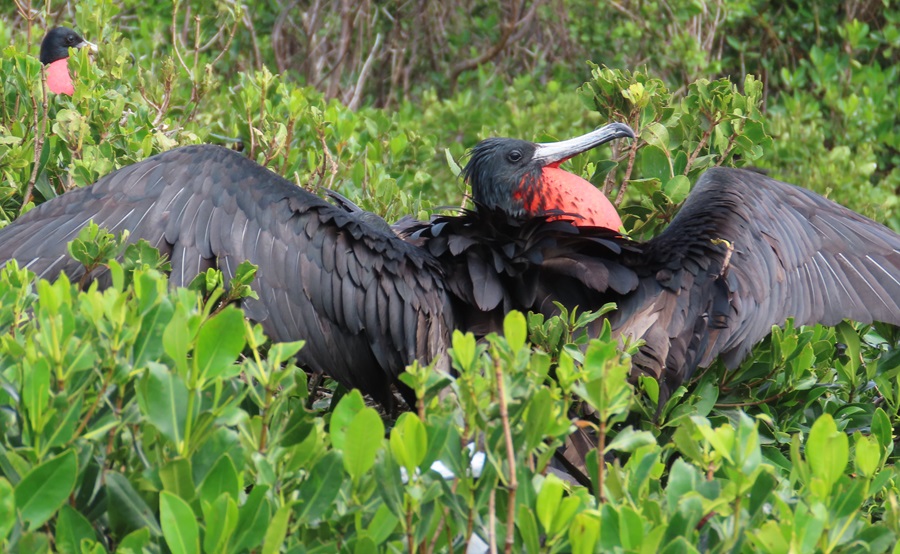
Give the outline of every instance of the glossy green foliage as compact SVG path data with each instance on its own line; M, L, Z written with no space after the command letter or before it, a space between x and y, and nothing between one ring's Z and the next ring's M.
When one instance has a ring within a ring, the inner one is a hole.
M593 180L602 180L606 194L615 193L616 203L622 205L625 228L638 236L654 236L672 218L690 191L692 183L709 167L743 165L758 161L766 150L771 148L772 140L766 133L761 108L763 84L748 74L740 90L728 78L711 81L700 79L692 83L683 95L672 94L661 81L638 71L632 72L594 66L591 79L582 87L582 101L609 120L627 121L639 137L629 145L618 145L612 160L598 163L593 173Z
M13 266L0 274L0 283L28 302L2 306L4 326L0 400L5 408L0 445L0 489L0 544L17 550L52 540L59 551L165 548L173 552L321 550L449 551L477 539L504 545L508 536L517 550L559 552L691 550L701 545L711 551L851 551L861 544L884 553L898 537L892 424L897 418L897 403L872 404L873 397L897 398L896 350L877 358L886 344L874 331L843 330L855 382L833 365L835 331L780 329L735 373L711 371L675 397L654 423L652 401L625 380L631 360L607 331L577 349L586 316L544 320L511 312L500 335L478 344L471 335L454 334L451 355L458 377L449 380L424 367L412 367L406 381L425 392L417 410L389 422L355 391L344 396L330 413L307 408L306 376L289 361L300 344L263 346L259 329L245 325L235 309L188 289L168 290L165 277L154 268L138 268L110 289L80 291L66 280L32 283ZM588 487L566 482L547 470L554 453L577 428L597 442L586 458ZM560 339L545 351L529 344L558 334ZM146 336L160 337L161 347L147 349ZM869 371L879 385L869 386L862 377ZM58 348L40 355L35 345Z
M588 59L615 68L627 68L654 76L679 95L690 92L697 79L725 78L739 86L747 74L755 76L761 88L761 109L766 117L766 132L775 140L758 155L744 160L769 171L773 177L805 186L900 229L896 191L900 185L898 147L900 132L897 125L900 39L900 16L891 2L865 1L846 4L837 1L786 3L767 0L731 0L724 2L659 1L573 5L572 26L580 41L592 51Z

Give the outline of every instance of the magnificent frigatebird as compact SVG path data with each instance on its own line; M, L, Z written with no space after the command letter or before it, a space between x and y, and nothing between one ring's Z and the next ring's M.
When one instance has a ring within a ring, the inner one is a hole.
M69 48L75 49L88 47L96 51L97 46L85 40L77 33L71 29L64 27L57 27L50 30L45 36L41 44L40 55L40 60L47 68L47 86L52 93L70 95L74 94L74 88L68 65Z
M447 368L445 353L453 328L485 332L497 329L503 312L524 304L520 292L499 289L497 274L508 272L512 283L522 271L520 259L563 260L568 252L539 253L543 233L552 241L560 225L541 218L519 222L498 211L482 225L460 227L459 244L485 241L484 257L510 260L510 266L494 265L488 258L472 265L473 272L492 268L483 276L468 273L460 280L426 249L398 237L382 219L368 213L350 213L325 201L229 149L208 145L177 148L111 173L90 186L70 191L31 210L0 231L0 267L12 258L41 277L51 279L64 271L72 280L80 278L85 269L67 254L67 244L89 220L116 233L128 229L131 242L143 238L171 259L171 285L184 286L206 268L221 268L228 282L241 262L248 260L259 267L253 287L260 299L244 299L242 306L248 318L261 323L268 335L277 341L306 340L298 361L305 368L329 375L346 386L359 388L384 404L390 404L392 382L414 359ZM553 164L613 139L634 136L627 126L612 123L571 143L535 145L531 148L547 155L534 163ZM504 230L505 237L489 236L493 224ZM91 276L102 284L110 278L101 271ZM527 282L532 292L540 280Z
M553 301L592 310L612 301L618 306L608 317L615 334L646 341L633 360L634 374L649 374L660 380L660 402L695 371L721 357L728 368L736 368L754 345L791 317L797 325L836 324L843 319L900 325L900 234L810 191L746 170L713 167L702 175L671 224L658 236L642 244L620 236L613 215L583 216L587 183L573 179L543 180L546 151L526 141L490 138L475 147L463 172L480 210L461 217L436 218L427 224L405 229L449 269L449 282L464 289L465 275L493 275L484 241L460 242L458 237L467 235L465 227L483 228L481 210L493 208L512 214L558 214L559 223L571 222L571 234L544 241L541 251L547 257L528 271L554 272L554 279L528 278L526 270L518 279L532 282L531 289L507 287L506 292L529 289L530 295L519 294L517 309L553 314L556 310ZM604 197L597 204L605 213L612 208Z

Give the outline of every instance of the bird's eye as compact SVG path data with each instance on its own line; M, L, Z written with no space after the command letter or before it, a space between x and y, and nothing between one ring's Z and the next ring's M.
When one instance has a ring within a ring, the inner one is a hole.
M522 159L522 155L520 151L518 150L513 150L508 153L507 158L509 162L515 163L521 160Z
M67 44L72 45L76 42L74 37L73 36L69 36L66 40Z

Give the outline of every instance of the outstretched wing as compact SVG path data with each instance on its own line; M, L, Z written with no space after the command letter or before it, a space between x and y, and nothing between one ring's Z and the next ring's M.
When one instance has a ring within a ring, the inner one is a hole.
M63 270L77 279L83 269L67 255L66 244L91 220L115 233L128 228L131 240L145 239L172 259L172 284L186 285L200 272L212 267L220 268L229 280L240 262L248 260L260 267L253 286L260 300L247 299L243 306L248 317L261 323L271 338L280 341L305 339L306 343L299 356L301 363L386 402L391 382L413 359L428 362L443 355L452 321L441 270L429 254L397 238L387 227L379 228L337 208L236 153L218 146L190 146L167 152L112 173L91 186L65 194L38 207L0 231L0 264L14 258L42 277L51 279Z
M790 316L798 324L835 324L844 318L864 322L881 321L900 325L900 235L879 224L810 191L750 171L719 168L709 170L701 177L681 211L663 233L647 243L642 257L634 266L643 275L638 290L622 302L613 323L621 333L645 339L647 344L635 360L636 366L668 382L669 391L690 375L697 366L707 366L720 354L728 367L736 367L754 345Z

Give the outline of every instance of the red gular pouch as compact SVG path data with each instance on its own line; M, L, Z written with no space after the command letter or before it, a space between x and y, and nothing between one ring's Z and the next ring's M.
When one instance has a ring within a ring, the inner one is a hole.
M56 94L74 95L74 86L70 74L68 66L68 57L51 63L47 67L47 86L50 91Z
M622 221L614 206L600 190L583 178L556 167L549 166L542 169L542 181L539 194L531 196L531 202L524 207L530 215L541 215L555 210L569 215L559 216L562 218L571 219L576 226L584 226L601 227L619 231L623 225Z

